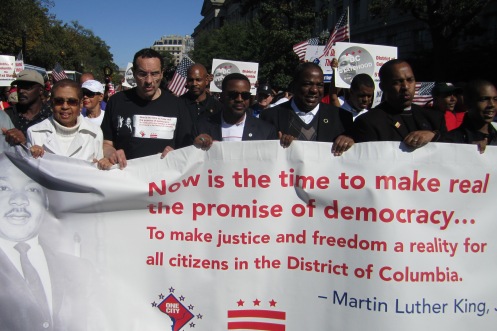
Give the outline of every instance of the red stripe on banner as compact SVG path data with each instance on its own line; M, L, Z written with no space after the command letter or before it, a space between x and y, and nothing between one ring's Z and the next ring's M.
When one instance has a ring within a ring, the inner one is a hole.
M228 322L228 330L254 330L277 331L285 331L285 325L271 323L255 322Z
M286 318L286 313L284 312L279 311L263 310L257 310L253 309L255 310L229 310L228 313L228 318L234 318L253 317L270 318L274 319L285 320Z

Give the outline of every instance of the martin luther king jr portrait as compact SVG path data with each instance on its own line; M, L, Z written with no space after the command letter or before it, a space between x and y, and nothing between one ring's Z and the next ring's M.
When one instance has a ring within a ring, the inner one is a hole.
M92 287L95 276L94 270L89 262L78 257L58 252L49 247L49 240L45 241L39 234L48 216L49 200L45 188L18 169L4 154L0 154L0 326L0 330L19 331L54 330L52 331L100 329L88 319L94 291Z

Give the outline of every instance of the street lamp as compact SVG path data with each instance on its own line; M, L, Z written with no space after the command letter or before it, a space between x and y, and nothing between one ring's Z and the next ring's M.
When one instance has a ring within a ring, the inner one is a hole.
M113 71L109 66L105 66L103 70L104 72L105 83L105 87L104 98L108 97L108 93L110 88L111 78ZM105 101L107 101L106 99Z

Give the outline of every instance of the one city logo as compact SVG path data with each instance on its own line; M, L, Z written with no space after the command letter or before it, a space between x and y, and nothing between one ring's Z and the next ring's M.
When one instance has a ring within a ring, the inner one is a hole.
M189 326L191 328L195 328L196 324L203 318L203 315L199 313L194 314L194 307L191 303L187 306L184 305L186 299L182 294L178 297L174 296L175 289L172 287L168 289L169 293L167 296L162 293L158 295L160 302L152 301L152 307L157 308L170 319L170 329L166 330L177 331L183 330L184 326Z

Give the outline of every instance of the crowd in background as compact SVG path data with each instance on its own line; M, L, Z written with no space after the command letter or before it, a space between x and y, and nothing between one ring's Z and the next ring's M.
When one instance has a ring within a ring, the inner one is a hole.
M133 75L138 86L110 95L105 85L95 80L91 73L84 73L78 82L65 79L55 82L47 82L37 71L25 70L19 73L11 86L3 89L0 116L2 132L1 151L18 144L29 150L34 157L42 157L45 152L84 159L98 164L99 169L110 169L115 164L124 169L127 160L159 153L164 157L172 150L194 144L197 148L208 149L214 142L278 139L283 147L289 147L293 140L332 142L332 154L339 157L356 143L371 141L400 141L410 148L419 148L431 142L446 142L475 144L482 154L486 145L497 145L497 134L492 123L496 115L497 93L494 84L482 80L460 83L436 82L432 91L433 99L424 107L414 104L416 78L409 63L399 59L389 61L382 66L379 73L382 101L371 110L376 88L373 79L366 74L358 74L350 81L350 89L337 89L333 83L325 83L322 69L316 64L309 62L301 63L296 69L291 83L286 88L273 88L270 79L256 83L257 95L251 95L251 82L243 74L230 74L224 77L221 94L210 93L209 87L212 77L203 65L198 63L188 67L185 87L188 91L180 96L174 96L163 82L164 62L160 54L151 49L143 49L136 53L133 62Z

